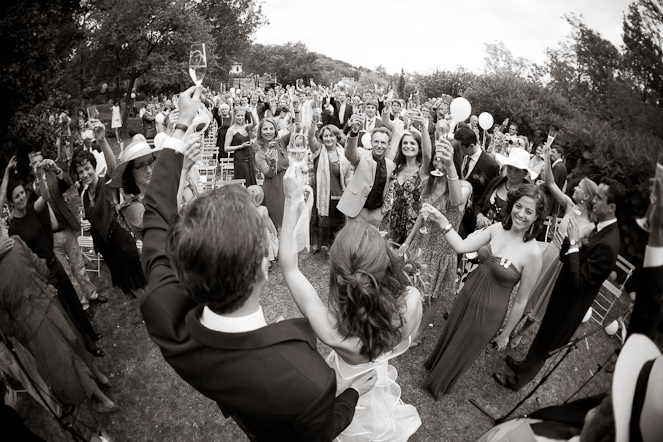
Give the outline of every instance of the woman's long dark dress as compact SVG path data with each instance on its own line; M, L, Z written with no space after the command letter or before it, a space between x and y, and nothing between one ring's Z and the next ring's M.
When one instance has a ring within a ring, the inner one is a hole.
M257 182L255 174L254 157L251 147L246 147L235 151L233 156L234 164L234 179L245 179L245 185L247 188L252 185L256 185ZM237 131L233 136L230 146L238 146L250 140L250 136L244 136Z
M119 223L114 201L111 193L116 191L105 184L105 176L99 176L94 201L90 200L89 191L83 194L83 201L86 217L90 221L95 250L101 253L110 271L113 286L119 286L125 294L145 287L147 283L141 265L140 257L134 238L129 231L123 228Z
M226 134L229 128L232 124L232 117L221 117L216 111L213 116L217 124L217 138L216 145L219 149L218 159L229 157L229 153L225 152L224 147Z
M48 283L56 288L58 297L65 311L83 338L87 349L93 352L97 347L95 342L97 335L89 321L81 305L76 292L62 265L55 255L53 248L53 232L47 208L40 213L35 210L34 203L29 203L26 208L26 215L20 218L15 217L10 221L8 235L18 235L37 256L45 261L49 271Z
M514 287L520 279L520 272L511 264L503 261L501 257L492 255L490 243L479 250L480 265L470 275L454 303L453 308L435 348L425 364L425 368L430 371L429 375L423 386L431 391L436 400L444 394L449 393L465 371L471 366L484 348L496 334L502 325L507 312L510 296Z

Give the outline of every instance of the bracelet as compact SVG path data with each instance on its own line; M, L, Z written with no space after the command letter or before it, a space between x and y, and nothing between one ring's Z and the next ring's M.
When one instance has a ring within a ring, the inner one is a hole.
M448 175L447 176L448 181L458 181L459 179L459 177L452 177Z
M453 228L451 223L450 222L447 226L442 229L442 234L445 235L449 233Z
M179 130L177 129L184 131L182 132L186 132L187 131L189 127L186 125L182 123L177 123L174 128L174 130Z

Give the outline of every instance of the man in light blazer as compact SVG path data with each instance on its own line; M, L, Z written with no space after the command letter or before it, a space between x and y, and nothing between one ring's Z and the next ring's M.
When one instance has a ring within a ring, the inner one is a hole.
M359 118L353 118L350 132L345 149L345 155L355 169L355 173L346 188L337 208L348 217L348 221L358 220L363 221L378 227L389 208L386 203L390 183L394 176L395 166L394 162L385 157L391 141L391 132L384 127L374 128L371 134L372 151L358 150L357 145L359 132L363 125L363 120Z

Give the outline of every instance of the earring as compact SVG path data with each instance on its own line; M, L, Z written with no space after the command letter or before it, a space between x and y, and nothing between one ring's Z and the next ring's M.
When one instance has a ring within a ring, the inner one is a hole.
M534 221L531 225L528 233L530 237L533 236Z

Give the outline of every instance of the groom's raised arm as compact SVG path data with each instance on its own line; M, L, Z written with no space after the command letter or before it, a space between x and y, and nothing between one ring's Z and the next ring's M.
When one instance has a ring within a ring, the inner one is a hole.
M163 149L158 156L153 172L152 178L144 199L145 209L143 223L143 267L148 280L148 292L140 304L148 332L151 338L161 349L165 357L178 353L178 346L188 337L188 333L183 333L185 316L194 303L181 284L166 254L167 230L177 212L177 195L184 156L177 152L183 150L184 130L176 129L172 137L165 140ZM190 124L197 110L196 97L200 95L198 91L191 97L193 89L182 93L179 122L186 126Z

